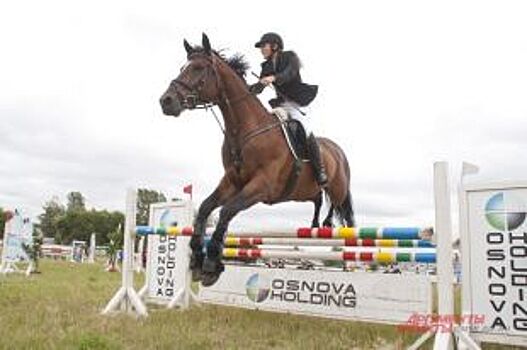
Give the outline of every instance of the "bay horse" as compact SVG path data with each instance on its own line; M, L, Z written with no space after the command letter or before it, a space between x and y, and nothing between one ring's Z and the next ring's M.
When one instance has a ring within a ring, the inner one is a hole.
M266 110L258 98L249 92L244 76L248 66L240 55L229 60L212 49L208 37L203 33L202 46L193 47L184 39L184 44L187 54L187 61L177 78L173 80L160 99L163 114L178 117L184 110L213 105L217 105L222 112L225 136L221 151L224 170L224 174L216 188L200 205L194 224L194 229L190 244L192 251L190 266L194 281L201 280L203 286L210 286L216 282L224 268L222 261L223 241L230 221L240 212L258 203L272 204L288 201L312 201L315 205L315 216L311 225L318 226L318 218L323 191L332 204L324 224L330 224L333 210L345 226L354 226L354 217L350 189L350 168L344 152L337 144L326 138L319 138L322 159L327 170L328 184L324 191L317 185L311 166L296 162L289 149L278 119ZM206 221L212 211L220 207L219 219L205 253L203 248Z

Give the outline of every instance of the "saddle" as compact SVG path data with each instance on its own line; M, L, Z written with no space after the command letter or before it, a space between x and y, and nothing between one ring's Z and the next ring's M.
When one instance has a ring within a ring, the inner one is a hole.
M291 118L285 109L279 107L272 110L272 114L281 122L280 126L285 137L289 148L294 158L302 161L303 162L309 162L309 161L305 130L300 122L296 120Z

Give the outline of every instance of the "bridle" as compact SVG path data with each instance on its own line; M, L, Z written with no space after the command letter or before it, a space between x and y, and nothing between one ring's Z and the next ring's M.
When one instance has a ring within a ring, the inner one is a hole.
M226 131L212 107L218 105L225 105L232 113L232 106L237 103L252 95L249 91L234 99L229 99L226 95L223 82L217 70L217 66L215 53L211 53L208 55L202 52L197 52L189 54L188 58L188 62L194 58L199 57L208 61L209 63L204 71L200 73L197 79L194 79L195 83L190 83L178 77L171 82L171 85L174 89L181 105L186 109L192 110L195 109L201 109L210 110L224 135L227 135ZM216 86L221 95L218 100L212 101L207 101L201 97L201 92L205 85L205 84L211 73L214 75L216 82ZM189 93L184 96L178 88L178 85L189 92Z
M210 63L203 72L201 72L197 79L194 79L195 83L190 83L180 78L174 79L171 84L174 88L178 97L179 101L183 107L190 110L197 109L208 109L213 106L223 103L230 107L235 103L239 102L251 95L251 93L249 92L233 100L228 98L225 94L222 81L218 73L215 60L216 60L215 54L207 55L199 52L189 55L188 59L189 61L198 56L205 59ZM201 93L209 76L212 72L216 80L216 84L217 88L221 93L219 100L213 101L207 101L201 97ZM187 95L183 95L177 87L177 85L190 92Z
M199 75L197 81L193 84L184 80L179 77L173 80L171 84L175 91L181 105L185 108L190 110L195 109L205 109L210 107L217 103L204 101L201 97L201 92L205 85L206 80L211 71L216 78L217 84L219 87L219 77L211 58L211 64L207 65L206 69ZM183 95L177 87L179 86L188 91L188 94ZM189 60L193 59L191 54Z

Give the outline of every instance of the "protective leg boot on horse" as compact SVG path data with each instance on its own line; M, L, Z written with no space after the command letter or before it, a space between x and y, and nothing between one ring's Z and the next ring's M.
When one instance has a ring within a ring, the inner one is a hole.
M207 253L203 263L201 274L201 284L206 287L214 284L219 278L221 273L225 270L223 262L222 264L223 252L223 245L222 238L219 239L214 237L214 234L207 247Z
M205 254L203 250L203 241L202 237L195 234L191 237L190 245L192 253L190 258L190 262L189 266L191 270L192 276L192 281L196 282L201 281L202 277L202 269L205 258Z
M206 255L203 250L203 245L199 244L193 237L190 244L191 245L192 253L190 260L190 267L192 274L192 282L201 282L203 286L210 286L214 284L224 270L224 264L222 263L223 249L223 244L216 239L211 239L208 244L206 250Z
M324 188L327 187L328 179L323 162L322 161L320 153L320 149L316 137L311 132L307 139L307 145L308 153L315 175L316 180L319 185Z

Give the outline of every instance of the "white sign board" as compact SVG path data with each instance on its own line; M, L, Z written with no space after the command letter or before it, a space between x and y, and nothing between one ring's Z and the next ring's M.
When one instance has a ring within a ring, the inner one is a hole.
M148 254L146 275L147 293L147 297L162 302L168 302L174 297L174 293L183 285L187 282L177 279L186 276L186 269L188 269L188 264L178 264L179 259L176 250L177 244L188 244L188 240L179 240L175 237L152 235L148 235ZM174 202L151 204L150 211L149 225L154 227L185 226L191 226L193 217L192 206L189 201L176 201Z
M256 267L227 265L219 280L209 288L201 287L199 293L199 301L279 312L291 312L322 317L379 322L394 324L407 322L414 314L427 315L431 312L431 286L429 277L422 275L381 274L377 273L333 271L310 271L291 269L264 269Z
M17 265L18 262L29 261L29 258L23 248L24 244L30 245L32 242L33 226L29 218L25 217L16 209L13 216L5 225L3 245L0 268L0 273L5 273L18 272L20 271ZM28 266L26 273L29 274L32 268L31 262Z
M464 312L484 316L484 323L478 325L471 331L476 335L481 335L480 340L522 344L527 345L527 186L481 186L475 186L463 193L466 203L466 212L461 214L466 215L463 252L468 255L470 269L465 269L468 273L467 279L463 278L463 287L468 289L468 299L463 301L470 305L464 305Z
M28 217L24 217L18 210L14 210L14 215L7 223L6 221L4 236L4 244L2 254L2 262L7 263L23 261L27 261L28 257L23 248L23 244L32 244L33 225Z

